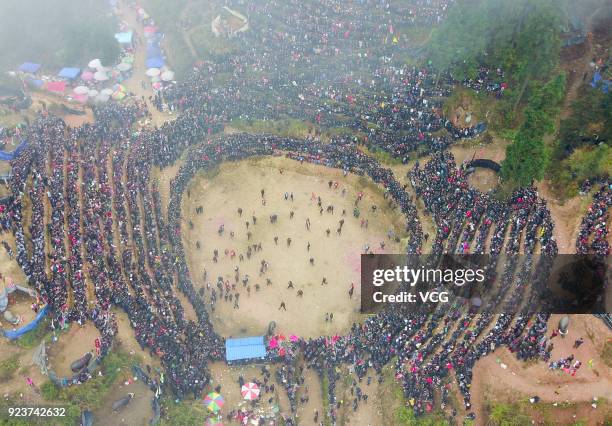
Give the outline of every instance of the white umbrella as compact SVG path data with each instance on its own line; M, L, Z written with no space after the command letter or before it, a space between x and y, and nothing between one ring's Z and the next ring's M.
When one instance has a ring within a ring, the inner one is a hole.
M170 81L174 79L174 72L168 70L162 73L161 74L161 80L164 81Z
M116 66L117 70L124 72L130 70L132 67L132 65L124 62L121 63Z
M105 72L101 71L97 71L94 75L94 79L97 81L107 81L109 78L107 74Z
M259 397L260 391L259 386L255 383L250 382L245 384L241 387L241 394L245 400L251 400L251 401L256 399Z
M100 93L94 98L95 102L102 103L107 102L110 98L110 96L104 93Z
M81 95L88 94L89 90L90 89L85 86L78 86L74 88L73 91L75 94L79 94Z
M91 68L96 69L102 66L100 59L96 59L98 58L91 60L88 65Z
M114 92L111 88L105 88L100 91L100 94L102 94L110 97Z
M88 92L88 95L90 98L95 97L99 94L98 90L94 89L90 89Z
M150 77L159 76L161 72L159 69L160 68L150 68L146 71L146 75Z

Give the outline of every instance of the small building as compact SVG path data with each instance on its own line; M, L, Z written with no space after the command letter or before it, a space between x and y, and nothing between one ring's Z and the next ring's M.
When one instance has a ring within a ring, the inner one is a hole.
M41 67L41 64L28 62L24 62L19 68L18 70L25 73L36 74L34 73L38 72Z
M229 364L245 362L254 362L262 360L266 357L267 352L265 343L264 336L258 336L254 337L236 338L227 339L225 344L226 348L226 362Z
M64 78L70 80L72 80L76 78L80 73L80 68L72 67L64 67L66 68L62 68L58 74L58 77Z

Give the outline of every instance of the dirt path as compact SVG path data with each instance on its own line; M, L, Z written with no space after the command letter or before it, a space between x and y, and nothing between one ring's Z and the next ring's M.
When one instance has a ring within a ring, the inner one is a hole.
M560 120L567 119L572 111L571 105L580 93L580 89L584 83L582 76L590 70L590 63L592 59L593 47L592 37L587 37L585 43L583 54L579 58L564 65L568 76L568 84L565 101L559 116ZM596 16L601 13L601 10L608 2L600 2L593 10L592 14L585 19L585 32L590 34L593 29L593 22Z
M136 19L136 11L125 2L118 2L122 18L128 25L134 34L134 39L138 40L138 44L135 49L132 77L123 81L122 84L139 99L144 99L147 104L148 109L152 116L151 124L159 126L165 122L176 118L171 114L158 111L153 104L149 101L149 97L154 96L154 92L151 86L149 78L145 74L147 70L146 63L146 40L143 27Z
M571 319L568 335L563 339L559 337L553 339L554 347L551 360L556 360L574 354L583 364L574 377L562 371L549 369L547 363L541 361L534 364L521 362L505 348L500 349L478 361L473 371L473 380L471 388L473 410L477 416L478 424L482 425L486 420L485 404L487 399L491 398L498 393L514 392L513 400L517 401L522 397L539 396L543 402L573 403L590 402L593 397L612 399L612 372L605 364L600 355L604 343L609 337L609 331L602 321L590 315L573 315ZM549 331L559 323L560 315L553 315L549 322ZM577 349L572 347L575 340L584 337L584 343ZM588 360L592 360L593 368L588 366ZM501 368L503 363L507 368ZM516 393L522 395L517 398Z

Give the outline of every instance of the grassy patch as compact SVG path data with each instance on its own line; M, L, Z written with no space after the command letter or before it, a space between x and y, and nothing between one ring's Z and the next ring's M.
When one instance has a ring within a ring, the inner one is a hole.
M391 166L396 166L402 164L402 160L398 158L394 157L388 152L374 146L369 148L365 146L359 146L358 149L370 156L374 158L380 163L384 165Z
M102 376L97 376L84 383L79 385L60 388L49 382L45 383L41 386L41 392L44 398L49 400L56 401L73 406L80 410L85 409L94 410L100 408L111 387L119 381L123 381L131 377L131 365L140 361L138 357L132 356L124 352L116 350L108 354L102 361L101 366Z
M18 369L20 365L19 359L19 355L17 354L11 356L7 359L0 362L0 382L6 381L10 380Z
M489 424L496 426L521 426L531 424L531 420L527 414L525 414L524 409L519 403L505 403L497 401L487 401L485 408L487 415Z
M567 158L559 162L551 163L549 170L552 187L556 195L563 199L567 197L572 197L578 195L579 185L587 179L596 179L602 176L612 176L612 148L607 145L600 145L598 146L589 146L578 148Z
M16 345L22 348L26 349L30 349L35 347L39 345L42 341L48 337L51 333L48 328L49 322L48 318L46 318L41 321L37 327L30 331L24 334L18 339L15 341Z
M185 426L200 425L207 414L201 401L188 400L177 403L170 397L167 397L161 400L161 404L164 415L160 422L160 426Z
M192 44L198 55L204 58L209 57L217 59L221 59L229 55L235 54L239 51L240 47L236 39L229 39L225 37L215 37L211 30L210 25L203 25L188 33Z
M612 368L612 341L608 340L604 345L601 354L601 356L603 360L608 367Z
M326 373L324 373L321 381L322 391L322 396L323 414L324 424L327 426L331 425L331 420L328 415L330 409L329 390L329 379Z

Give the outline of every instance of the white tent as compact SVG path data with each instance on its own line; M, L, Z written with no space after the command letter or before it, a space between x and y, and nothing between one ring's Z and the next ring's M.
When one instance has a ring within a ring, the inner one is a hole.
M102 65L100 59L96 59L98 58L91 60L88 64L89 67L93 69L98 69L98 68L102 67Z
M150 68L146 71L146 75L150 77L159 76L161 72L159 68Z
M97 71L94 75L94 79L97 81L107 81L109 78L107 74L105 72L101 71Z
M174 72L172 71L168 70L161 73L161 77L160 77L162 81L172 81L174 78Z

